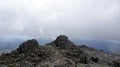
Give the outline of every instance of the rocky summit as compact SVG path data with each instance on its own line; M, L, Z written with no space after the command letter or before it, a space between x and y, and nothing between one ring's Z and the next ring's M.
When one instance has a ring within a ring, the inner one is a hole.
M61 48L66 48L75 47L75 44L74 46L73 42L70 41L67 36L63 35L61 35L57 37L56 40L46 45L50 45Z
M39 43L34 39L30 40L29 40L23 43L18 47L20 48L17 48L17 52L19 53L23 53L28 52L32 50L37 50L39 47Z
M0 57L0 67L120 67L120 55L116 55L105 53L105 52L101 50L97 50L93 48L88 47L84 45L78 46L74 44L74 43L70 41L68 37L64 35L61 35L57 37L56 40L49 43L44 46L40 46L38 42L35 39L29 40L23 43L17 48L9 53L3 53Z

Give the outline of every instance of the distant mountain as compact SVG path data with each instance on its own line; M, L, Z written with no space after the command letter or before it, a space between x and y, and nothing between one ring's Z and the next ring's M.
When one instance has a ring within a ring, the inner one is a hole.
M96 49L103 50L108 53L119 54L120 54L120 47L119 49L120 45L120 41L107 40L103 41L105 40L75 40L74 38L73 42L78 45L82 45L82 44L86 45L90 47L92 47Z
M75 39L71 39L75 44L79 45L83 45L83 44L88 46L91 47L92 47L99 50L103 50L108 53L119 54L120 54L120 48L119 50L120 45L120 41L107 40L103 41L105 40L83 40ZM13 49L16 49L19 45L20 44L25 41L29 39L22 38L18 37L20 38L0 38L0 52L3 51L9 51ZM39 39L35 39L41 44L39 45L43 45L48 43L53 39L47 38L49 39L41 38L37 38Z
M14 38L16 39L12 38L14 39L7 39L4 38L0 39L0 51L9 50L11 50L17 48L19 45L20 44L25 41L24 39L20 39Z
M2 55L0 57L0 67L120 67L120 55L110 54L107 53L103 51L94 49L94 48L87 47L86 45L80 45L82 46L76 45L71 41L70 41L68 37L64 35L60 35L53 41L43 46L42 47L36 39L34 39L28 40L22 43L15 49L8 53L2 53Z

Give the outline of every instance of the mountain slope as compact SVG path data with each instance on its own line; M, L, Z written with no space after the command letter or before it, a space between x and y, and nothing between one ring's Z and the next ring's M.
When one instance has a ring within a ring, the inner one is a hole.
M118 55L114 55L108 54L103 51L97 50L93 48L88 47L84 45L78 46L76 45L68 39L69 38L63 35L61 35L57 37L56 40L52 41L52 42L47 44L44 46L40 46L38 42L38 41L34 40L36 39L29 40L23 43L16 49L9 53L3 53L0 57L0 67L120 67L120 56Z
M119 50L120 45L120 41L107 40L103 41L105 40L83 40L75 39L71 39L75 44L79 45L83 45L83 44L88 46L99 50L103 50L108 53L116 54L120 54L120 48ZM1 52L10 51L13 49L16 49L19 45L20 44L28 39L26 38L22 38L18 37L20 38L0 38L0 50ZM42 45L43 45L51 41L51 39L37 38L39 39L35 39Z
M76 42L74 43L80 45L84 44L90 47L92 47L96 49L103 50L108 53L116 54L120 54L120 48L119 50L120 45L120 41L116 41L110 40L106 41L108 40L102 41L104 40L75 40L75 39L72 41Z

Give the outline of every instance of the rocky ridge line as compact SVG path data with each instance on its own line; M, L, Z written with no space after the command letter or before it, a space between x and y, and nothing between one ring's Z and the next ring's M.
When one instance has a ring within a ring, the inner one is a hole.
M103 51L100 51L93 48L88 47L84 45L80 46L76 46L74 43L69 40L67 36L63 35L61 35L57 37L56 40L49 43L44 46L40 46L38 42L35 39L29 40L23 43L15 50L14 50L10 53L3 53L0 57L0 67L120 67L120 56L118 55L114 55L108 54Z

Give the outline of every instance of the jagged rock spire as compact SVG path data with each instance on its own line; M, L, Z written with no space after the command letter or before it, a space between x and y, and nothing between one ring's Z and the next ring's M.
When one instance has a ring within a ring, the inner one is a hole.
M31 50L35 50L35 49L39 48L39 44L37 40L33 39L31 40L29 40L21 44L17 50L17 52L22 53L27 52Z
M70 46L73 47L71 46L75 46L68 38L68 37L64 35L59 35L61 36L58 36L54 42L55 43L57 47L64 46L62 47L68 46L66 47Z
M68 37L64 35L61 35L57 37L55 41L67 41L65 42L69 41Z

